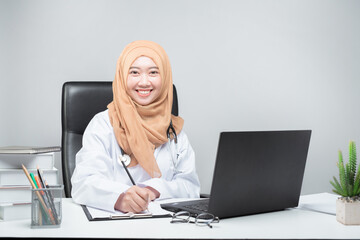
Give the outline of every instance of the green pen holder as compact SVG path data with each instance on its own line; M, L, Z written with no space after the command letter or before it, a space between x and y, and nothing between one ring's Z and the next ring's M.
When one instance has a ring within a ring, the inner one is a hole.
M61 226L62 216L62 199L63 185L58 185L54 186L49 186L49 188L39 189L32 189L31 220L31 228L57 228Z

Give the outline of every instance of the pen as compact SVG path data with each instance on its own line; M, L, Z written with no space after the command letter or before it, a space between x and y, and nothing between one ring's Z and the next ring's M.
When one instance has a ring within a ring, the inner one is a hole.
M57 225L57 219L55 218L53 213L54 211L52 207L51 202L48 197L47 192L41 191L40 192L43 197L44 201L47 206L49 211L50 217L54 219ZM34 176L36 182L38 187L38 189L43 189L42 184L41 185L40 180L38 176Z
M45 191L45 195L50 208L55 220L56 224L58 224L58 217L56 209L54 202L54 200L51 194L51 190L47 190L49 191ZM46 186L44 179L42 175L42 172L38 166L37 167L38 177L39 181L39 185L41 185L41 188L46 189L44 188L48 188L48 186Z
M54 201L54 198L51 192L52 191L49 191L47 192L51 203L52 203L54 215L57 218L55 219L57 223L58 221L58 217ZM50 188L47 182L48 181L44 181L44 184L47 189Z
M36 190L38 187L38 186L33 173L30 173L30 177L31 177L33 184L34 182L35 188Z
M45 203L41 195L37 190L36 192L37 196L41 204L41 205L45 211L46 214L50 219L53 224L55 224L55 222L53 218L52 219L52 214L50 214L51 212L47 208ZM37 188L34 182L25 166L22 163L22 166L23 170L31 185L33 189L37 189Z
M49 195L52 201L54 201L54 198L50 190ZM46 180L44 183L46 188L50 188Z
M35 182L38 189L42 189L41 184L40 184L38 176L34 176ZM44 192L42 191L40 191L41 195L44 195Z
M42 174L38 166L37 167L37 171L40 183L42 188L45 188L44 181L43 176L42 178Z
M129 177L133 185L137 185L136 184L132 177L125 164L123 160L121 160L122 166L123 164L125 171L126 169L127 174Z
M131 181L133 185L137 185L136 184L127 168L124 161L123 161L121 157L120 156L120 160L125 170ZM149 204L149 200L148 198L148 202ZM147 209L149 212L148 208Z

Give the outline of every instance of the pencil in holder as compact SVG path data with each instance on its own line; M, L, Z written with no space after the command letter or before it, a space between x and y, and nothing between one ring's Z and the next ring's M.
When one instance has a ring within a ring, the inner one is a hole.
M55 228L60 227L62 219L62 199L63 185L58 185L54 186L50 186L47 188L32 189L32 195L31 216L31 228Z

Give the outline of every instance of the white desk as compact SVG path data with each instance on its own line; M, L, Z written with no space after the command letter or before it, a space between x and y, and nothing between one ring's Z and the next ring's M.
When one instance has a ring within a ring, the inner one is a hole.
M72 202L72 199L63 199L63 220L60 228L48 229L30 229L30 220L0 222L0 237L56 237L60 238L67 237L96 238L184 238L200 239L205 238L209 239L220 238L225 239L229 238L234 239L262 239L266 238L287 239L302 239L306 238L317 239L360 239L360 226L346 226L336 221L335 216L333 215L295 208L276 212L246 216L221 220L219 224L213 224L213 228L204 227L200 227L193 224L170 224L170 218L102 221L89 222L80 206ZM300 198L300 206L304 206L309 207L324 204L331 207L333 202L335 208L334 196L329 194L322 194L305 195Z

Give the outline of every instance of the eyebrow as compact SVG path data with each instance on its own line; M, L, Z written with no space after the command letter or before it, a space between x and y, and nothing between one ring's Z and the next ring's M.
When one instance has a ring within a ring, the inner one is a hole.
M132 66L128 69L140 69L140 67ZM147 69L151 69L154 68L159 69L157 66L152 66Z

